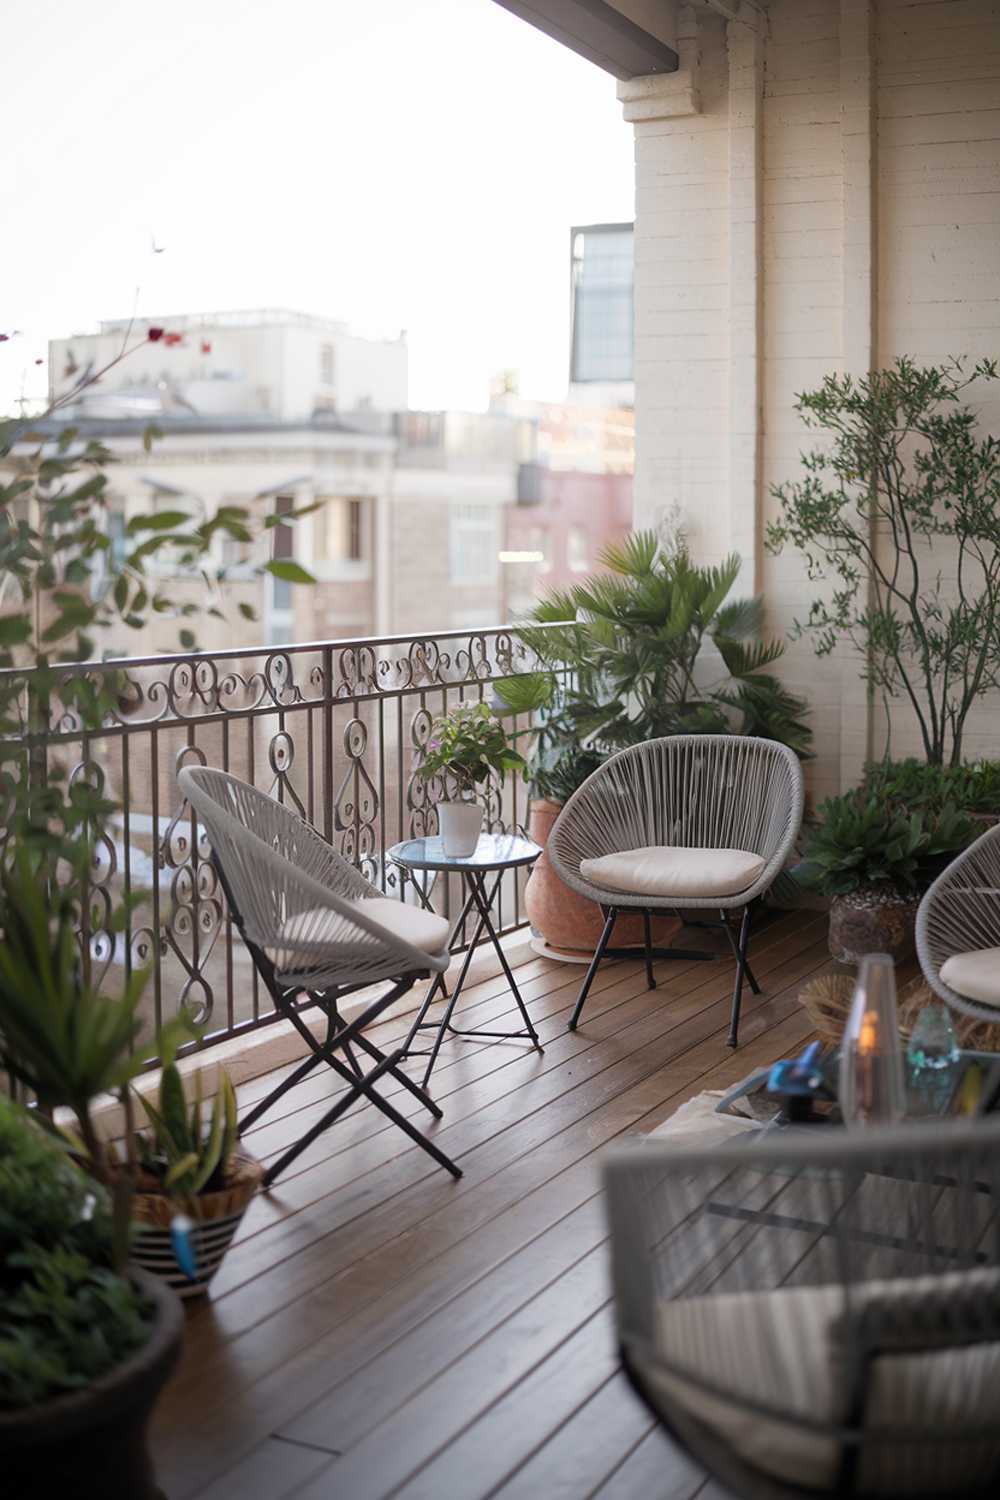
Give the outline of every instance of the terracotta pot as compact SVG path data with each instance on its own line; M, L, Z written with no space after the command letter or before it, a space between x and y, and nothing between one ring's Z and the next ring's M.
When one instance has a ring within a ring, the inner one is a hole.
M0 1412L0 1490L10 1500L32 1500L36 1497L63 1496L77 1500L155 1500L159 1496L146 1443L146 1426L156 1398L176 1362L180 1348L184 1316L177 1298L162 1282L140 1270L132 1270L131 1277L154 1306L154 1320L148 1341L125 1361L82 1389L21 1410Z
M525 909L532 927L542 936L549 947L575 957L590 956L598 944L604 925L604 918L599 905L569 888L554 871L545 851L551 829L561 809L561 804L545 800L532 800L529 810L529 835L544 851L533 867L525 891ZM644 937L642 916L619 916L611 941L615 947L644 947ZM652 936L655 945L664 947L680 928L681 923L672 917L653 919Z
M840 963L855 964L868 953L887 953L898 963L912 955L914 944L914 928L919 898L886 887L869 887L832 899L830 911L829 946L832 957Z

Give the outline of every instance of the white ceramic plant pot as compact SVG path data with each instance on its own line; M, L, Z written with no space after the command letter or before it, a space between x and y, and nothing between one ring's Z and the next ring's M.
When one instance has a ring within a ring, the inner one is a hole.
M451 857L466 857L475 851L482 828L483 818L483 809L480 803L471 801L443 801L437 806L438 822L445 855Z

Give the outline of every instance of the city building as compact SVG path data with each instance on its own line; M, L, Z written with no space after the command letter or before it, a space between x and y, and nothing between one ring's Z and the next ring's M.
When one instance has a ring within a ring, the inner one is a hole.
M576 226L571 231L571 267L570 401L592 401L605 406L632 406L634 399L634 227L630 222Z
M179 415L269 416L281 422L300 421L319 413L404 409L408 404L408 350L404 333L393 339L362 337L344 323L293 311L268 309L150 317L138 328L125 318L100 323L98 331L52 340L49 350L49 400L65 395L88 372L98 372L113 362L124 347L140 346L85 393L83 409L88 415L154 417L171 410ZM155 341L143 342L148 328L161 331Z
M215 564L227 568L227 621L202 620L198 643L208 648L364 637L418 629L497 625L506 612L505 512L516 503L520 469L537 460L537 422L521 413L409 412L407 408L407 347L404 339L366 341L339 324L295 313L265 311L181 316L151 321L155 338L120 321L101 324L99 332L54 340L50 347L50 397L64 401L51 425L104 441L117 458L112 489L112 525L122 538L130 517L151 506L195 505L211 515L221 503L248 505L259 514L322 505L292 526L271 528L253 548L218 538ZM309 589L257 574L250 564L264 560L263 549L299 560L317 579ZM126 643L133 652L154 652L162 644L153 636ZM180 576L173 584L180 599L201 585ZM87 376L109 370L66 402ZM237 614L236 604L250 604L256 619ZM151 424L157 433L149 449L143 438ZM123 346L133 351L116 363Z
M599 381L601 320L594 277L575 288L591 340L581 335L574 346L596 380L572 387L588 398L554 404L522 400L509 376L485 413L408 411L406 338L367 340L328 320L282 311L189 314L150 321L155 338L121 320L102 323L98 332L53 340L49 358L51 399L63 401L94 372L107 371L59 410L57 422L105 442L115 455L112 524L121 536L131 516L153 505L194 504L210 515L221 503L248 505L260 514L323 505L291 526L268 530L255 549L218 539L216 564L227 569L227 622L203 620L198 642L208 648L366 637L418 630L493 626L524 612L549 584L563 586L593 567L604 545L629 529L634 417L627 405L598 405L600 396L629 394L622 382ZM317 580L309 589L254 572L264 549L299 560ZM127 642L133 652L155 651L161 643L154 637ZM198 591L196 580L176 579L177 595ZM152 423L158 434L148 451L143 435ZM234 614L236 603L251 605L255 617ZM587 265L603 259L587 250Z
M634 464L634 417L631 409L566 403L522 405L522 409L533 409L537 455L535 462L521 466L516 504L507 509L504 548L506 599L510 618L518 619L550 590L567 590L600 565L601 554L608 544L623 539L632 526L632 476Z

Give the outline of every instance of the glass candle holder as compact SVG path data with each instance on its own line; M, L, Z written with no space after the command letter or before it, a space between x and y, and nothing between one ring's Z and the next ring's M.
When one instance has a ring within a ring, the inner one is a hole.
M848 1126L890 1123L902 1119L906 1112L905 1070L897 1016L895 971L892 959L886 954L870 954L862 959L848 1023L844 1033L841 1058L839 1095L843 1119Z

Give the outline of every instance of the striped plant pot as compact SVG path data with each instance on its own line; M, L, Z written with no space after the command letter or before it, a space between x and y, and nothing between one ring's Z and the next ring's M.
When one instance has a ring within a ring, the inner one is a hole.
M221 1191L199 1195L182 1209L195 1222L190 1234L195 1256L196 1276L190 1279L178 1264L171 1239L170 1223L179 1210L176 1202L159 1193L137 1192L133 1200L132 1212L137 1228L130 1256L136 1265L160 1277L183 1299L203 1294L221 1264L245 1212L263 1177L263 1166L253 1158L239 1150L233 1157L228 1185Z

